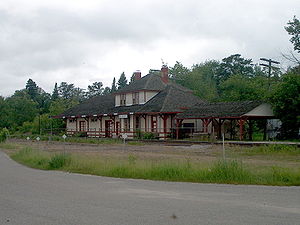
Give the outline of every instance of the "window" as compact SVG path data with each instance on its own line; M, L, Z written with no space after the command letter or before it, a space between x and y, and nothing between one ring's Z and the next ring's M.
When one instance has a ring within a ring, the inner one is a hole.
M69 123L74 123L75 121L75 119L69 119Z
M121 106L126 105L126 94L121 94L120 97L120 104Z
M139 92L136 92L132 93L132 96L133 104L139 104Z

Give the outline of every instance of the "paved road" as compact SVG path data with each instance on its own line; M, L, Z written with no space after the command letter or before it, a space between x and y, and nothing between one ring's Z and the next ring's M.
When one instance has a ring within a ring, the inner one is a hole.
M109 178L52 171L39 171L22 166L9 159L4 153L0 151L0 225L95 225L99 224L110 225L175 224L179 225L194 224L236 224L263 224L267 225L274 224L300 224L300 187L235 186L231 185L226 185L160 182L139 180Z

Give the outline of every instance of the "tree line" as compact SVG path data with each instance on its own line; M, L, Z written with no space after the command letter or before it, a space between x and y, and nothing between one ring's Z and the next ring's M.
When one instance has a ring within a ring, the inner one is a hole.
M170 79L177 83L186 87L192 90L194 94L209 102L228 101L259 100L271 103L275 112L277 117L281 119L283 123L282 130L282 138L295 138L299 135L300 113L300 62L296 56L300 51L300 24L298 19L294 17L285 28L291 38L290 40L294 47L294 52L288 58L297 64L289 68L284 73L277 69L273 68L271 74L263 68L258 65L253 64L253 60L244 58L239 54L231 55L220 60L210 60L195 64L189 68L185 66L180 62L176 62L170 69ZM5 98L0 96L0 128L6 127L12 132L22 132L41 133L41 126L45 130L52 128L64 128L64 123L60 120L51 120L49 116L57 115L74 106L86 100L95 96L110 94L121 88L129 84L124 71L120 76L117 82L114 77L110 87L104 87L101 81L95 82L88 86L86 90L78 87L71 83L63 82L59 84L55 83L52 93L47 93L31 79L29 79L22 90L16 90L12 96ZM133 81L132 75L129 83Z

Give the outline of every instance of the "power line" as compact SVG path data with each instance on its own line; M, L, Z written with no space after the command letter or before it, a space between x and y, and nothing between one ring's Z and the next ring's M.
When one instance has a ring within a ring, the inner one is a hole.
M278 70L279 68L271 65L274 64L280 64L280 62L275 61L271 59L261 58L259 59L266 62L269 64L260 63L259 65L263 66L268 68L268 87L270 91L270 79L272 71L272 69L274 70Z

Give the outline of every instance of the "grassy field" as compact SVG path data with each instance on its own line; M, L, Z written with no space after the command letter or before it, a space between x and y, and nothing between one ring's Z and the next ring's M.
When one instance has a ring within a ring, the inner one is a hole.
M161 146L150 146L153 149L152 153L145 150L148 146L126 146L130 149L142 149L139 151L124 151L121 144L106 146L109 150L98 150L103 148L103 145L93 146L79 146L83 151L72 151L75 145L71 145L69 149L57 149L51 152L51 144L46 150L39 145L26 145L18 143L7 143L0 145L12 158L18 162L33 168L49 170L59 170L80 173L114 177L158 180L212 183L249 184L274 185L300 185L300 149L292 146L278 145L247 147L226 147L226 161L222 160L222 152L214 148L202 150L179 150L171 147L167 150ZM112 147L121 149L119 150L110 151ZM163 149L162 151L154 150L160 147ZM92 147L97 150L91 151Z

